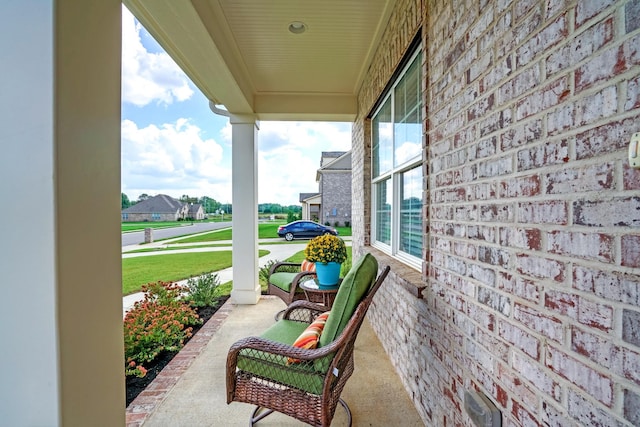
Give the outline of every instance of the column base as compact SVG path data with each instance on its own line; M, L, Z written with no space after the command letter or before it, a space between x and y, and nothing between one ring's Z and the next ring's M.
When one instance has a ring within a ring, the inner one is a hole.
M259 285L252 290L246 290L238 289L234 288L231 292L230 296L234 303L238 304L247 305L253 305L257 304L260 298L261 294L261 289Z

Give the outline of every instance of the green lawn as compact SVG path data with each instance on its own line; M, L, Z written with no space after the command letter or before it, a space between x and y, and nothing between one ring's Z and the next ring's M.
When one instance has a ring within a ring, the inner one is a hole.
M228 248L230 244L222 243L217 244L213 243L212 244L202 245L185 246L181 245L174 245L168 244L165 246L142 249L127 251L128 254L135 253L158 252L170 251L190 249L208 248L215 247L223 247Z
M121 222L121 231L124 232L140 231L146 228L151 228L155 229L175 227L185 226L190 225L194 222L202 223L203 222L219 222L221 221L219 217L211 218L207 220L193 221L153 221L131 222ZM231 220L231 216L227 215L224 220L229 221Z
M173 242L176 243L195 243L213 241L228 240L232 240L232 229L228 228L220 231L214 231L196 236L186 238ZM258 239L271 238L278 238L277 231L278 227L285 223L260 223L258 226ZM351 227L336 227L337 231L339 232L339 236L351 236Z
M125 222L121 223L121 228L122 232L138 231L142 230L146 228L152 228L156 229L161 228L178 227L186 224L182 221L166 221L162 222L158 222Z
M181 280L194 276L231 267L232 263L232 251L227 251L184 253L128 258L122 259L123 281L123 295L139 292L144 284L162 281L169 282ZM270 252L261 249L258 256L264 256Z
M222 270L231 266L231 251L200 252L158 255L143 257L126 258L122 260L123 280L123 295L139 292L144 284L160 281L168 282L181 280L209 272ZM183 238L179 243L213 242L223 240L232 240L231 228L204 234L200 236ZM259 228L259 238L271 238L275 236L279 223L260 223ZM304 260L304 253L301 251L289 257L286 261L297 262ZM351 227L338 227L340 236L351 236ZM351 247L348 247L348 259L343 268L350 268L351 262ZM269 253L265 250L259 250L259 257ZM230 291L232 283L228 282L224 287ZM158 249L144 249L135 252L153 251ZM150 223L139 223L148 225Z

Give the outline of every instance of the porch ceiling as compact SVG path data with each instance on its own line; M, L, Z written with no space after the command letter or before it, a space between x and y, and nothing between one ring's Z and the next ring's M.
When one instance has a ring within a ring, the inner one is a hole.
M357 113L356 95L391 12L394 2L390 0L335 0L313 1L286 0L123 0L125 4L142 24L210 100L235 114L255 114L261 120L297 120L352 121ZM289 24L295 21L305 22L307 29L302 35L289 32Z

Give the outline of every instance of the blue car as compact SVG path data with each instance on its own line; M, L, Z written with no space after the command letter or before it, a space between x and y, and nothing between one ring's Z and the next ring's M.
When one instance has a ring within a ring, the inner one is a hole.
M300 220L279 227L277 232L279 237L284 237L285 240L290 241L297 238L311 238L326 234L338 235L338 232L335 228L326 226L312 221Z

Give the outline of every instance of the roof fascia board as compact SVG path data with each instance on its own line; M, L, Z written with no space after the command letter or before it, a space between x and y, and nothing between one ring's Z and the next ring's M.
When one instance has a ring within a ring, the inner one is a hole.
M261 120L313 120L332 121L353 122L357 114L357 98L352 94L336 94L324 95L309 93L290 94L278 93L256 94L255 99L255 108Z
M331 166L340 161L348 156L351 156L351 150L349 150L342 155L338 157L335 158L328 163L324 166L320 168L321 171L325 171L327 169L331 168Z

